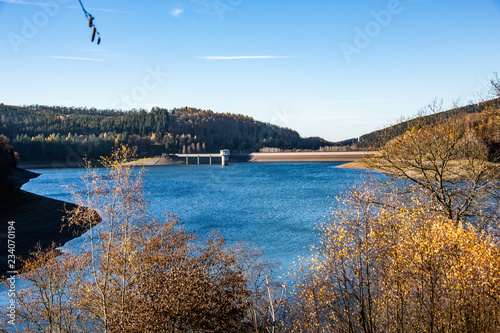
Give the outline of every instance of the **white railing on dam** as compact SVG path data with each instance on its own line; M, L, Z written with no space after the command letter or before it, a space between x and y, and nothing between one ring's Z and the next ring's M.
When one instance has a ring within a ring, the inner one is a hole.
M223 166L228 165L229 161L230 152L228 149L227 149L220 150L220 153L206 153L202 154L198 153L184 154L176 154L175 156L186 159L186 165L189 165L189 159L192 158L196 158L197 163L195 164L199 165L200 163L200 158L204 158L208 157L209 159L209 164L212 165L212 158L220 158L221 160L221 165Z

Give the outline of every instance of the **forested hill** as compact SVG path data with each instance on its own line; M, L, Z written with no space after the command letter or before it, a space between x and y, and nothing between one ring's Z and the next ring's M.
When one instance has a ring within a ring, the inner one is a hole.
M423 124L431 126L434 124L441 122L453 117L464 117L465 122L465 115L482 114L486 117L481 121L488 123L493 116L492 111L497 111L500 107L500 98L495 99L479 103L456 108L446 111L421 117L417 117L409 120L400 122L392 126L363 135L359 139L357 146L362 149L372 149L377 150L384 146L386 142L398 136L403 134L408 130L415 126L422 126ZM492 139L487 137L489 133L485 133L485 139Z
M332 144L320 138L303 139L295 131L255 120L247 116L225 113L216 113L212 111L186 107L172 110L154 108L150 111L122 111L35 105L25 107L11 106L0 104L0 133L7 137L19 154L22 161L59 161L76 160L84 156L92 158L108 155L113 148L119 144L124 143L136 148L139 156L154 156L162 153L195 152L215 152L221 149L242 152L253 152L265 147L274 147L284 149L315 149Z

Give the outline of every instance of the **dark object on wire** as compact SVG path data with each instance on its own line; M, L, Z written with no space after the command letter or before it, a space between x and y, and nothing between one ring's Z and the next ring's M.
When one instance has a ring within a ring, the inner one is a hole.
M96 34L97 36L97 44L99 45L101 41L100 33L98 32L96 27L94 24L94 18L84 7L81 1L82 0L78 0L85 15L88 20L89 27L92 28L92 33L91 42L94 42L95 40Z

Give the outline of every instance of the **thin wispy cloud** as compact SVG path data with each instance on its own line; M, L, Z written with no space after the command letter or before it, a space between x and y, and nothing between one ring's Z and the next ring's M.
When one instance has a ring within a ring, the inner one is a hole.
M70 56L52 56L48 58L54 59L71 60L82 61L86 61L99 62L104 61L104 60L96 58L76 57Z
M131 11L127 11L111 9L99 8L88 8L89 11L99 11L103 12L118 13L122 13L133 14L136 12Z
M359 103L365 103L384 102L391 102L398 101L395 99L347 99L343 100L321 100L316 102L321 103L327 103L340 104Z
M131 11L118 10L114 9L98 8L97 8L90 7L86 9L90 12L98 11L102 12L117 13L135 14L135 12ZM66 8L75 9L81 9L81 7L77 6L66 6ZM0 1L4 1L2 0L0 0Z
M47 7L58 7L60 6L56 3L42 2L33 2L21 0L0 0L0 3L4 3L18 5L29 5ZM88 8L88 10L93 11L109 12L114 13L133 13L135 12L128 11L100 8ZM78 9L82 8L81 7L77 6L65 6L65 8Z
M249 59L275 59L288 58L292 58L292 56L200 56L199 59L212 60L230 60Z
M175 8L170 12L170 16L171 15L175 17L177 17L184 12L184 10L180 8Z
M20 0L0 0L0 3L14 4L19 5L31 5L49 7L53 7L54 5L52 4L40 2L32 2Z

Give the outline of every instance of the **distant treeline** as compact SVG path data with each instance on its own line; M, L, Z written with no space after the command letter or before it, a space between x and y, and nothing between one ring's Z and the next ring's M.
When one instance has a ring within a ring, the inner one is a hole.
M321 138L301 138L299 134L293 130L257 121L247 116L225 113L216 113L212 111L186 107L171 110L155 108L148 112L144 110L123 111L54 106L45 106L35 105L19 107L0 104L0 133L10 140L22 161L77 161L84 156L95 158L109 155L112 149L122 143L135 148L141 157L158 155L162 153L199 152L215 152L221 149L229 149L235 152L254 152L266 147L274 147L287 150L302 149L315 150L333 144Z

